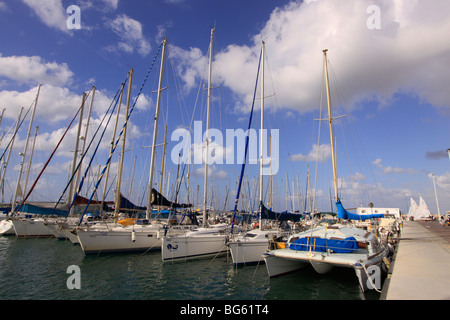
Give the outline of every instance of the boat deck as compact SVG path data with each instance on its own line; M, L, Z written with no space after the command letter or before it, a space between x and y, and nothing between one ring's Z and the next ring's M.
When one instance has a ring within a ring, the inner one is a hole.
M380 299L385 300L450 300L450 227L444 227L436 221L426 222L422 222L404 221L395 255L394 261L390 268L388 277L385 282Z

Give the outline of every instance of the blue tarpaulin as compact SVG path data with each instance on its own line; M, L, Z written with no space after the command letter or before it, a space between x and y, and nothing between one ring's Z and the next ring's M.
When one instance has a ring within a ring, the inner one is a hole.
M351 253L358 249L358 245L356 239L353 237L348 237L344 239L328 239L324 238L304 237L293 241L290 245L289 248L293 250L300 251L308 251L325 252L329 249L336 253Z
M385 214L377 214L361 215L348 212L343 206L339 199L336 203L336 205L338 213L338 218L340 219L359 220L365 220L375 218L383 218Z

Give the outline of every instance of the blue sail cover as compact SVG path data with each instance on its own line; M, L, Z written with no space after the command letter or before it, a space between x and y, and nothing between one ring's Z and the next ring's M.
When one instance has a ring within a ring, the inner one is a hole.
M289 221L297 222L305 218L302 214L297 214L285 212L278 213L271 210L267 208L261 202L261 219L267 219L279 221L286 221L291 220Z
M365 220L375 218L383 218L385 214L377 214L361 215L352 213L347 211L343 206L340 200L336 201L336 205L338 213L338 217L339 219L358 220Z
M329 239L325 238L303 237L305 238L300 238L291 242L289 248L293 250L300 251L306 251L325 252L329 249L336 253L351 253L358 249L358 245L356 239L353 237L348 237L344 239Z
M42 207L30 204L25 204L20 207L19 206L16 208L16 212L20 211L23 212L35 214L40 215L50 215L63 216L67 216L68 212L66 211L55 209L52 207L50 208Z

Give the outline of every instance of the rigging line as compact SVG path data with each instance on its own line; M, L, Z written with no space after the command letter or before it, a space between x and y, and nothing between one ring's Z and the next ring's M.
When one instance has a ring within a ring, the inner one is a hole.
M84 153L80 159L76 168L75 172L80 169L85 156L90 148L106 117L113 104L114 101L116 101L109 117L102 133L100 137L97 145L92 155L89 163L74 195L68 210L67 214L69 214L71 209L74 204L76 199L82 188L85 179L91 166L100 144L108 126L111 118L119 100L120 94L124 89L125 85L128 80L129 76L127 77L118 90L115 96L103 118L92 138ZM54 210L59 202L61 200L62 196L55 205ZM74 173L69 182L70 183L74 177L75 173ZM66 188L62 194L64 194L67 188Z
M87 153L100 127L101 127L101 123L103 123L104 118L99 126L96 132L93 136L84 154L82 154L77 166L73 172L66 186L57 202L56 202L52 212L55 211L57 206L60 202L71 183L78 171L81 165L83 160ZM122 89L120 87L118 90L108 109L109 110L110 109L112 104L116 98L118 93L123 89L124 84L121 85ZM108 111L104 114L106 118L106 115ZM125 79L125 83L126 81L128 79ZM68 213L70 211L69 207ZM72 204L71 203L70 207L72 206ZM75 195L74 200L76 197ZM78 190L77 193L79 192Z
M54 149L44 166L39 174L35 180L32 186L27 194L22 200L21 204L18 206L19 210L20 210L32 192L38 181L45 170L62 142L68 131L71 126L80 112L89 94L86 95L86 96L75 115L69 124L63 135ZM14 208L11 209L14 210Z
M245 150L243 162L241 169L240 177L239 182L237 193L236 195L234 211L232 220L231 233L233 233L233 227L235 222L235 218L238 205L241 187L244 173L246 160L247 156L249 140L250 130L252 121L254 104L255 102L259 76L261 63L262 53L263 48L262 50L261 48L261 52L258 65L256 80L253 99L251 110L248 127L246 139Z
M356 147L352 138L351 140L351 144L353 147L355 160L361 172L361 165L359 160L359 156L360 150L361 148L364 152L363 144L361 142L361 146L359 150ZM365 179L362 181L364 186L363 191L364 192L366 197L370 200L371 198ZM354 132L357 139L358 138L359 138L358 132L352 121L348 121L348 122L351 126L351 128L350 132ZM342 91L338 85L337 84L335 90L337 91L338 95L342 102L342 104L344 100L343 96ZM332 65L331 67L331 71L334 78L337 79L337 77L334 71ZM354 176L351 170L352 176L351 174L352 182L355 182ZM346 144L345 143L346 150L348 153L348 149ZM338 84L338 80L335 80L335 83ZM383 198L380 191L381 199L383 199ZM350 161L348 160L349 165L350 165ZM342 127L342 132L344 133L343 129ZM377 190L379 188L377 184ZM369 168L371 169L370 166L369 164ZM346 140L343 141L346 142Z
M113 154L115 150L128 123L130 117L134 110L136 104L139 98L146 83L150 73L153 68L156 59L159 54L160 50L164 43L164 40L158 48L150 67L141 86L132 106L131 107L128 115L119 134L113 147L111 150L110 155L99 177L89 200L80 218L78 225L78 227L81 223L92 199L97 190L99 185L110 162ZM148 191L151 192L151 190Z
M315 180L314 185L313 206L313 210L315 209L317 193L317 184L319 156L320 145L321 131L321 125L322 121L319 121L318 128L318 133L317 152L316 165ZM325 69L323 65L322 79L320 88L321 88L320 98L319 113L319 119L322 119L323 104L324 104L323 100L324 92L324 87L323 85L325 81Z
M17 128L17 130L15 130L12 137L9 142L0 158L0 162L1 162L6 152L9 148L11 144L13 139L14 139L18 132L21 126L25 120L28 114L32 108L36 99L36 97L31 104L29 108L28 108L26 113L20 122Z

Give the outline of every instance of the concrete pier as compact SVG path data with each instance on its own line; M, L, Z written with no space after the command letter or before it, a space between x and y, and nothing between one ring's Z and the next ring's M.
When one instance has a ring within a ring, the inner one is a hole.
M380 299L385 300L450 300L450 227L444 227L437 221L424 222L416 221L405 221L400 236L397 246L394 261L390 268L388 276L383 287L383 291Z

